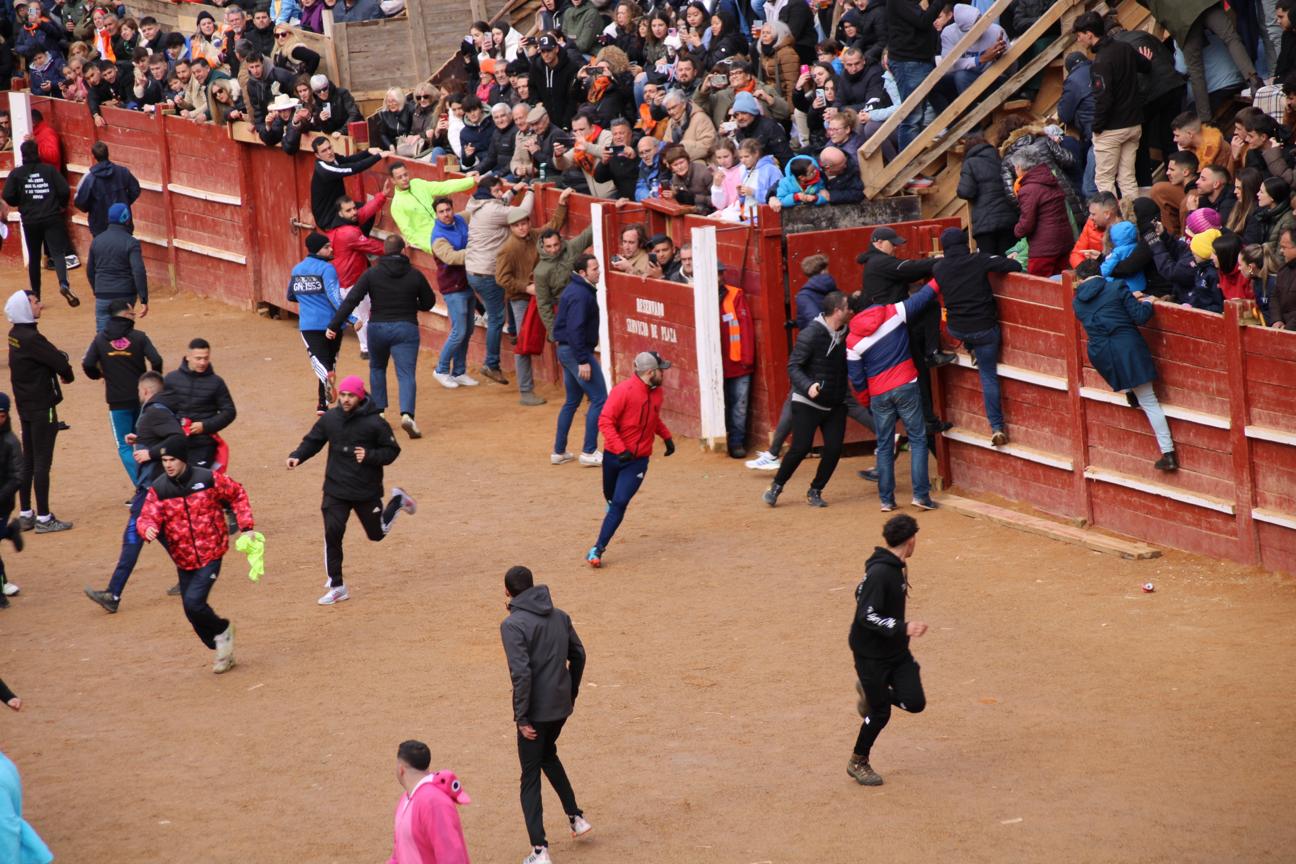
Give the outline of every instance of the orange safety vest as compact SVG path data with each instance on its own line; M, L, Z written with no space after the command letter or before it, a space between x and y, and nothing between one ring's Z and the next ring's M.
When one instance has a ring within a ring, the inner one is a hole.
M726 285L726 294L722 301L722 322L727 328L728 354L731 361L741 363L743 356L743 348L741 327L736 308L736 300L742 293L742 289L732 286Z

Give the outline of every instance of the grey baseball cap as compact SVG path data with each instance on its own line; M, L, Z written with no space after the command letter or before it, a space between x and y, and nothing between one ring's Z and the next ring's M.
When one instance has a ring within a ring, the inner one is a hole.
M656 352L641 352L634 358L634 368L636 373L642 373L657 370L665 370L671 368L671 363L663 358Z

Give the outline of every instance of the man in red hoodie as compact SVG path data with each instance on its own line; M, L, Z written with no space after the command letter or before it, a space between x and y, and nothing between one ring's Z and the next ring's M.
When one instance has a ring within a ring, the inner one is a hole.
M380 193L360 207L348 195L338 198L335 226L325 232L333 249L333 265L337 272L342 296L346 296L369 266L368 256L381 256L384 252L383 242L373 238L368 233L391 192L391 181L387 180ZM367 296L356 309L354 314L358 320L357 333L360 342L362 359L368 359L367 325L369 316L370 302Z
M663 372L672 365L655 352L641 352L634 359L635 376L617 384L608 395L599 418L599 430L604 437L603 478L603 495L608 507L596 544L587 553L586 560L593 567L600 568L602 555L624 517L627 506L642 485L656 435L665 440L665 455L670 457L676 450L671 433L660 417Z

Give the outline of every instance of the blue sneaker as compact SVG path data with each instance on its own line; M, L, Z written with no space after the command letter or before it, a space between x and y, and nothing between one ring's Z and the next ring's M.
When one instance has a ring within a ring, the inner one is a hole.
M597 569L601 567L601 557L604 551L596 546L592 546L586 556L586 560L590 566Z

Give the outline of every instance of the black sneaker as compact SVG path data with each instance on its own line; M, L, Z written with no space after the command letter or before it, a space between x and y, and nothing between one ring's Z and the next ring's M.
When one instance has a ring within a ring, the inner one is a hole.
M7 608L10 606L9 598L0 593L0 609Z
M36 519L34 530L36 534L52 533L69 530L73 528L73 523L61 520L52 514L50 514L50 519L43 521Z
M111 593L107 591L98 591L87 587L83 590L87 597L97 604L110 614L114 614L118 611L119 599L113 597Z
M763 493L762 498L765 503L771 507L775 507L777 503L779 495L781 494L783 487L776 483L772 483L770 487Z
M876 467L857 471L858 476L862 479L871 482L880 482L880 475Z
M808 491L806 496L808 504L813 507L820 508L825 508L829 505L822 498L820 490L811 487Z
M80 301L73 292L69 284L64 284L60 286L60 292L67 302L69 306L74 308L80 306Z
M19 525L21 531L29 531L33 530L35 523L35 516L30 516L20 515L18 519Z
M360 353L360 359L363 361L367 361L370 359L370 355L368 351L363 351L363 349Z
M1159 471L1170 472L1177 471L1179 468L1176 451L1172 450L1162 454L1161 458L1154 463L1154 468Z
M13 519L8 523L7 530L8 536L17 552L22 552L25 544L22 534L23 528L19 519Z
M735 445L727 447L730 458L737 459L743 459L747 456L747 451L745 447Z
M925 357L927 368L938 368L942 366L953 364L957 362L957 355L951 352L946 352L938 351L930 354Z
M166 590L167 596L180 596L182 592L181 585L177 583Z

